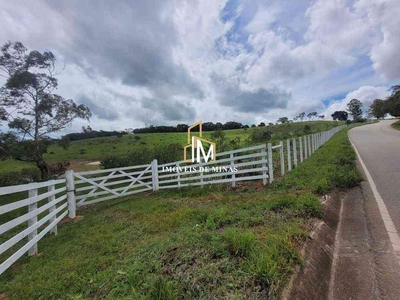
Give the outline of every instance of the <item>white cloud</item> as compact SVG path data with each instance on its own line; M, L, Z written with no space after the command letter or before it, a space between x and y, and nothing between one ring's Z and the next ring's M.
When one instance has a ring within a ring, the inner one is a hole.
M302 111L323 111L328 116L335 110L344 109L349 98L357 98L369 105L370 101L387 95L387 88L400 78L400 61L395 59L400 48L400 2L396 0L326 0L306 1L270 0L266 1L246 0L232 6L232 0L170 0L162 1L152 0L123 3L111 3L107 1L95 7L80 1L0 1L0 45L9 40L19 40L32 49L51 49L68 67L60 78L59 93L66 97L89 102L96 114L93 119L93 128L112 129L142 126L146 123L163 124L187 123L200 119L225 122L233 119L247 123L275 121L282 116L292 117ZM321 101L349 91L346 98L336 102L326 109ZM71 130L75 130L81 125L78 121Z
M346 95L344 99L337 100L332 103L327 108L323 114L325 115L327 119L332 119L331 116L335 111L347 111L347 104L353 99L357 99L363 103L363 108L365 112L375 99L385 99L390 93L387 88L388 87L382 86L363 86L355 90L350 92Z

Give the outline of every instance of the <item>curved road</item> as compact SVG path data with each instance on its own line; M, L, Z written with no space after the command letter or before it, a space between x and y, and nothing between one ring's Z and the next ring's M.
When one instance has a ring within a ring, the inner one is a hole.
M357 151L359 157L358 164L365 180L361 183L361 187L353 188L342 200L341 215L335 245L335 252L333 266L333 276L331 280L330 300L350 299L371 300L391 299L396 300L400 299L400 175L400 132L391 127L392 120L386 120L378 123L353 128L349 132L350 139Z
M392 128L391 125L395 120L385 120L375 124L357 127L349 131L349 135L352 142L356 148L376 185L377 189L383 200L386 206L390 216L398 232L400 232L400 131Z

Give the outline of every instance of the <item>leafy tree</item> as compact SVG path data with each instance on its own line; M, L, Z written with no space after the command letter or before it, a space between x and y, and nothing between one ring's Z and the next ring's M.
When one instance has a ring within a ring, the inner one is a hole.
M333 120L346 121L348 118L348 113L345 111L336 111L331 115L333 119Z
M261 123L257 126L260 127L265 127L266 126L264 122L259 122Z
M371 105L369 109L369 115L371 115L377 118L377 119L382 118L384 118L387 113L386 101L379 99L375 99Z
M268 122L268 126L274 126L274 124L270 122L269 124Z
M71 141L70 140L68 137L69 136L64 136L58 141L58 145L64 149L64 150L68 150L70 146Z
M352 115L354 120L357 120L361 118L363 113L362 110L363 105L360 101L356 99L352 99L347 105L347 111Z
M0 160L3 160L10 157L11 155L12 148L17 144L19 143L18 138L13 132L3 133L0 132Z
M253 124L252 123L251 128L255 128L256 126L257 125Z
M216 143L217 148L223 150L225 149L225 132L221 129L217 129L211 133L211 140Z
M318 115L318 113L316 112L311 112L307 114L307 117L311 120L315 117L319 116Z
M400 85L397 85L392 87L392 93L386 100L386 111L394 117L400 117Z
M283 124L284 124L288 122L288 118L286 117L281 117L276 121Z
M306 113L305 112L301 112L298 116L298 118L302 121L303 121L306 115Z
M75 118L89 119L91 115L89 108L83 105L77 105L73 100L64 98L52 92L58 87L55 70L55 57L52 52L48 51L41 53L38 51L28 51L21 42L8 42L1 47L0 68L1 75L6 78L6 83L0 90L0 106L2 109L2 117L7 122L9 127L22 135L23 139L28 138L32 145L32 155L30 159L35 162L38 167L41 171L41 176L43 180L48 172L47 164L43 160L43 151L41 148L41 141L45 138L47 134L57 132L69 126Z

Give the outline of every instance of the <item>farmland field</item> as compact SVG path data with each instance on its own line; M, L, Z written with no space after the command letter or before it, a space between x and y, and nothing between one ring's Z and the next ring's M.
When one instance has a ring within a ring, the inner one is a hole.
M80 221L65 223L59 227L58 236L48 236L39 242L39 256L29 258L25 256L0 277L0 292L5 299L197 299L280 299L280 294L295 266L302 263L299 249L309 234L314 220L320 217L322 210L317 195L328 193L334 188L347 188L358 184L361 178L354 163L355 156L347 137L347 128L337 134L297 168L272 185L262 186L261 182L239 183L235 189L224 185L200 188L188 188L142 194L104 202L78 210Z
M10 159L5 159L7 160L0 160L0 175L8 171L19 171L25 168L29 168L34 167L34 164L30 162L19 161Z
M85 140L73 141L67 151L55 144L50 146L45 157L46 161L55 162L66 160L100 160L110 155L124 155L131 151L150 148L158 145L179 144L183 146L187 144L187 133L163 133L131 134L120 137L116 137L94 138ZM270 131L272 134L272 141L278 141L285 138L304 135L304 128L307 124L312 132L324 131L342 124L342 122L328 121L314 121L312 122L301 122L282 125L278 125L245 129L227 130L225 132L227 141L236 140L236 148L243 147L256 144L248 140L253 131ZM211 132L204 132L203 136L209 140ZM137 140L135 136L141 137Z

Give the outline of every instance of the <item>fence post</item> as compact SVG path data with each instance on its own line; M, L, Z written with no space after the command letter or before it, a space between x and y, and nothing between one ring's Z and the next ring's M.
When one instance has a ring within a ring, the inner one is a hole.
M302 137L299 137L299 142L300 158L300 162L303 162L303 152L302 141Z
M152 162L152 175L153 191L155 191L159 190L158 173L158 164L157 159L154 159Z
M268 143L268 161L269 179L269 183L272 183L274 178L273 177L273 161L272 144L270 143Z
M76 216L76 206L75 191L74 174L73 170L67 170L66 173L66 184L67 194L68 206L69 218L74 219Z
M263 169L263 185L266 185L267 183L267 163L263 163L262 165ZM261 153L265 154L264 155L263 157L262 155L262 159L265 160L266 158L265 153L266 155L266 145L264 145L264 148L261 148Z
M280 153L281 169L281 175L282 177L285 173L285 169L284 154L284 148L283 148L284 146L283 141L280 141Z
M177 174L178 184L178 188L182 187L181 186L181 181L180 178L181 180L180 172L180 168L179 170L180 166L178 162L177 167Z
M297 147L296 140L297 139L293 138L293 155L294 161L294 165L296 168L298 163L297 154Z
M312 152L311 151L311 135L309 135L307 136L308 140L308 156L311 156Z
M288 167L288 171L291 171L292 167L291 162L291 154L290 143L290 139L287 139L287 151Z
M234 153L231 153L230 156L230 164L233 171L234 168ZM232 180L232 184L231 182L232 187L236 187L235 174L235 172L232 172L231 178Z
M307 151L307 140L306 136L303 137L304 145L304 160L307 159L308 156Z
M204 180L203 176L204 176L203 170L203 166L201 161L199 164L200 174L199 174L200 176L200 180L201 186L203 189L204 185Z
M55 225L50 231L50 233L57 235L57 225ZM56 197L54 193L53 195L52 195L48 197L48 201L49 203L55 200ZM55 185L52 185L48 186L48 192L54 192L55 190ZM55 204L54 206L49 207L49 213L51 214L56 208ZM56 220L56 215L52 217L51 217L49 221L50 224L54 221Z
M38 247L36 242L28 251L28 255L31 256L37 253L38 253ZM37 221L37 214L30 219L28 221L28 227L33 226ZM35 238L37 235L37 229L33 230L28 236L28 242ZM28 205L28 212L31 212L37 209L37 202L33 203ZM29 198L36 197L38 194L38 190L36 189L31 189L33 190L29 190Z
M316 152L315 151L314 145L315 147L314 140L314 134L312 134L311 137L311 145L312 153Z

